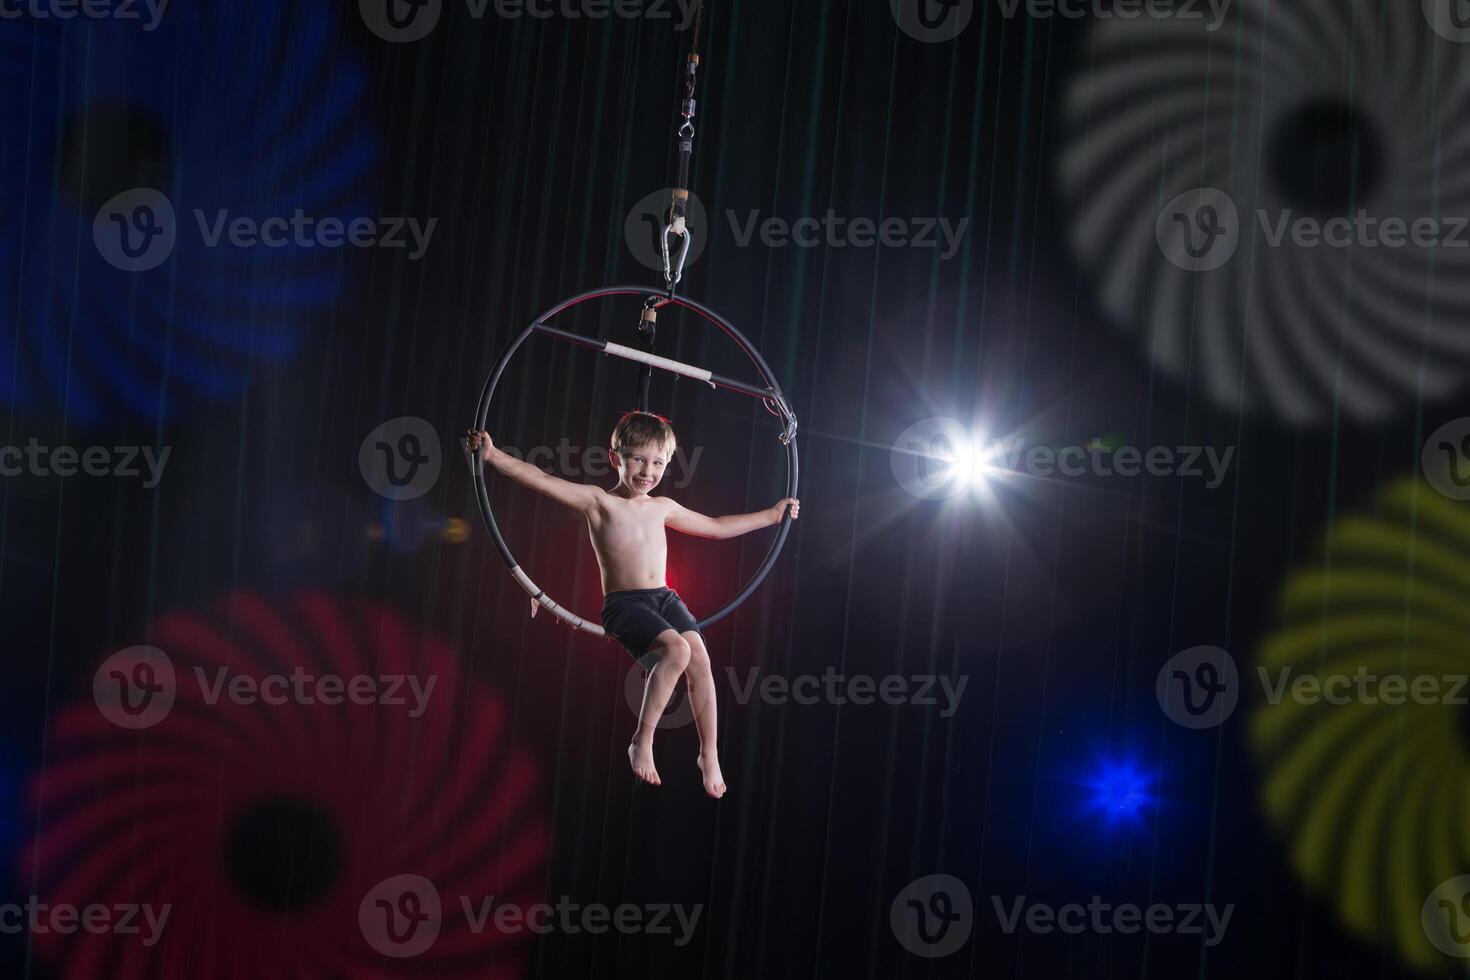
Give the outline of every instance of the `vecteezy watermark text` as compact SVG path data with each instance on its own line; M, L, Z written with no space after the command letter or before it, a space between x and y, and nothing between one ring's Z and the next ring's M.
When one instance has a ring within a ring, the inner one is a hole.
M946 675L922 674L908 676L893 674L878 678L865 674L844 675L829 666L822 675L804 674L792 677L776 674L761 675L760 667L748 668L742 681L734 667L727 667L726 672L736 703L747 704L758 694L762 702L771 705L782 705L790 702L805 706L820 704L839 706L849 704L861 706L880 703L892 706L911 705L922 707L939 707L939 717L948 719L956 712L969 680L969 675L960 675L957 681Z
M599 902L582 903L564 895L554 902L540 902L527 905L498 900L496 895L459 894L457 905L466 930L478 936L491 928L502 934L517 934L524 931L542 935L554 932L602 934L609 932L675 937L672 944L681 948L691 941L704 907L665 903L607 905ZM380 882L367 892L359 906L359 926L366 941L383 955L405 959L426 952L437 939L449 914L435 884L419 874L398 874Z
M1234 0L995 0L996 9L1003 18L1012 19L1022 16L1040 20L1059 18L1072 20L1084 18L1132 20L1141 18L1204 22L1205 32L1215 32L1221 25ZM942 43L952 40L964 31L972 19L977 0L888 0L895 21L903 32L916 40L928 43Z
M209 214L198 208L193 213L205 247L216 248L223 242L238 248L263 247L277 249L293 245L300 248L334 248L348 245L358 248L410 249L407 256L410 261L418 261L426 253L438 220L432 217L421 223L417 217L360 217L349 219L331 216L320 218L309 216L299 207L289 216L270 216L263 218L248 216L233 216L229 209L221 209Z
M969 675L963 674L955 678L945 675L927 674L874 676L867 674L843 674L829 666L822 674L787 675L774 673L763 674L760 667L749 667L742 675L732 666L726 666L725 673L735 704L746 705L755 700L773 706L795 705L867 706L879 703L895 707L909 705L922 708L938 708L939 718L948 719L956 713L969 681ZM658 724L659 729L681 728L694 720L690 701L677 688ZM640 714L645 681L645 671L638 663L629 667L624 684L625 701L634 715Z
M1265 702L1274 707L1287 700L1304 706L1324 705L1332 707L1365 706L1440 705L1464 707L1470 704L1470 674L1389 672L1383 674L1362 664L1344 664L1334 669L1327 667L1301 673L1291 666L1257 666L1255 671ZM1240 673L1232 655L1217 646L1194 646L1170 658L1156 677L1156 695L1162 711L1175 723L1190 729L1210 729L1230 718L1242 693Z
M1289 696L1293 702L1304 705L1325 704L1340 706L1353 704L1398 706L1403 704L1464 706L1470 703L1464 691L1470 683L1470 674L1410 674L1394 673L1381 675L1359 664L1351 673L1343 671L1296 674L1289 665L1272 671L1261 665L1256 669L1268 703L1276 705Z
M909 248L934 250L942 261L952 259L959 251L972 219L931 216L848 217L828 208L822 215L805 215L792 218L763 214L758 208L741 212L727 208L723 219L736 246L744 249L755 243L766 249L827 247L832 249L881 247L890 249ZM624 222L625 239L634 257L645 267L661 272L664 228L668 225L671 190L667 189L647 193L634 204ZM688 226L694 234L683 267L690 268L697 262L714 230L704 206L697 195L690 194L686 204Z
M314 216L297 207L288 215L240 215L226 207L209 211L196 208L192 213L202 247L212 249L223 247L275 250L291 247L299 249L376 248L407 251L409 261L417 261L426 255L438 218L421 221L418 217ZM160 266L174 253L181 231L172 200L154 188L140 187L121 192L102 205L93 221L93 242L104 261L125 272L144 272Z
M157 450L147 446L91 446L80 449L66 445L54 447L41 445L37 437L31 437L25 446L0 446L0 476L70 477L78 475L121 478L143 478L143 489L153 489L158 485L172 450L168 445Z
M207 667L195 665L191 672L199 700L211 707L223 701L242 706L265 705L267 709L287 705L336 707L346 705L406 708L409 717L417 719L425 713L438 681L437 675L396 674L360 675L316 674L297 664L289 673L274 673L261 676L232 672L228 666ZM179 694L179 675L167 654L155 647L135 646L114 653L99 666L93 677L93 696L101 714L114 724L127 729L143 729L158 724L169 714Z
M1025 895L1015 896L1008 900L993 894L991 900L1001 930L1009 935L1021 928L1037 934L1047 934L1056 931L1071 935L1086 933L1105 935L1112 933L1129 934L1144 932L1155 934L1201 935L1209 948L1221 943L1233 913L1234 903L1227 904L1221 910L1211 903L1151 904L1142 907L1132 903L1111 904L1094 894L1086 904L1068 903L1058 906L1037 902L1028 903Z
M1255 226L1261 232L1256 240L1271 250L1286 247L1302 250L1329 249L1470 249L1470 215L1379 215L1360 208L1354 214L1322 218L1285 209L1274 213L1261 207L1254 212ZM1161 210L1156 221L1156 239L1161 250L1171 264L1190 272L1210 272L1228 263L1235 254L1247 230L1231 196L1218 188L1200 187L1176 196Z
M473 902L469 896L461 894L459 902L471 932L483 932L492 916L495 929L502 933L515 934L524 930L537 934L547 934L552 932L601 934L611 930L626 934L672 935L676 923L679 931L672 944L680 948L690 943L704 907L698 904L689 908L677 903L651 903L645 907L625 902L612 908L602 903L578 903L562 895L555 904L542 902L526 906L498 901L492 894Z
M158 942L172 910L172 903L164 903L156 908L148 903L87 904L79 907L69 903L49 904L41 901L37 895L30 895L25 903L0 903L0 934L12 935L27 931L37 935L52 933L68 936L81 930L94 935L141 935L144 925L148 930L142 941L142 946L151 947Z
M936 416L918 421L903 431L890 448L890 462L895 479L908 493L925 500L951 497L979 484L1016 477L1064 479L1154 476L1204 480L1205 487L1213 491L1224 482L1235 456L1235 446L1156 446L1144 448L1094 440L1087 444L1056 447L1041 445L1029 446L1023 435L990 442L979 440L954 417Z
M1236 447L1192 446L1155 446L1144 449L1133 446L1113 446L1096 443L1058 447L1040 445L1028 447L1024 439L1018 438L1006 442L987 455L982 464L1002 473L1008 471L1041 478L1050 477L1117 476L1129 478L1145 474L1158 477L1204 478L1206 489L1216 489L1225 481Z
M219 667L210 672L199 666L193 668L194 677L205 703L212 706L224 698L238 705L263 704L273 706L289 704L334 706L345 704L364 706L375 705L408 707L408 716L415 719L423 715L437 683L437 674L422 679L415 675L396 674L343 676L335 674L313 674L298 665L288 674L272 674L260 677L243 674L231 674L228 667Z
M692 23L698 0L463 0L469 18L480 21L490 12L502 20L548 20L554 18L569 20L638 19L665 21L680 16L675 28L682 31ZM359 0L359 11L366 26L381 39L395 43L409 43L423 39L435 28L445 9L445 0Z
M497 446L502 452L543 469L551 468L555 474L573 480L586 476L596 478L608 476L612 471L608 447L601 446L581 447L573 444L564 436L555 447L542 445L523 450L514 446ZM705 448L698 446L687 449L678 445L665 470L664 481L676 489L684 489L692 480Z
M149 17L142 25L143 32L153 32L159 25L170 0L0 0L0 19L9 20L23 19L68 21L81 17L88 20L141 20L145 9Z
M808 216L790 220L774 216L763 218L758 210L749 210L743 219L732 209L725 212L733 238L739 247L747 247L755 236L765 248L797 247L868 248L876 245L888 248L919 248L938 249L940 260L947 260L956 255L970 220L967 216L952 224L948 217L885 218L880 220L866 217L845 218L830 209L820 217Z
M1074 20L1090 17L1101 20L1171 19L1185 21L1205 20L1204 30L1212 33L1220 28L1234 0L995 0L1004 18L1015 18L1019 13L1034 19L1060 18Z

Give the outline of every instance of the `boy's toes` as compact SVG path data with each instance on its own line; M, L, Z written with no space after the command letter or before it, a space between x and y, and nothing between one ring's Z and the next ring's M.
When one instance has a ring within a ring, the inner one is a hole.
M641 747L635 743L629 745L628 754L631 768L637 778L653 786L661 786L661 780L653 763L651 747Z
M697 764L703 777L703 783L705 791L710 797L718 799L724 795L727 789L717 760L711 760L707 767L705 758L702 756L697 758Z

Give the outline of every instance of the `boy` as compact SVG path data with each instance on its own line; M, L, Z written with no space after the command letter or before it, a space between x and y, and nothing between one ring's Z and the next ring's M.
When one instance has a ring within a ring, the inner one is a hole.
M469 431L465 445L497 471L584 514L600 569L605 600L602 612L603 628L649 670L636 731L627 753L635 776L653 786L661 785L652 754L652 736L680 675L687 671L690 701L700 741L699 765L706 794L719 799L726 791L718 759L716 693L710 661L692 613L666 584L666 526L699 537L725 539L780 523L788 504L793 520L799 516L799 500L787 497L764 511L712 518L683 507L669 498L652 496L676 447L675 435L665 419L646 412L625 413L612 433L610 459L618 474L618 486L608 490L560 479L495 448L487 431Z

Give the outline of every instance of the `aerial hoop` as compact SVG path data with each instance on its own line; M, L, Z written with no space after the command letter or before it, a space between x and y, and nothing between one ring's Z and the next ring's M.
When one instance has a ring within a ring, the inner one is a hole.
M534 332L669 372L760 399L782 425L778 439L786 448L787 461L786 497L797 497L799 469L796 441L797 421L771 370L757 349L725 318L694 300L664 290L632 285L599 288L563 300L533 320L510 343L496 363L481 393L475 416L475 428L486 429L491 399L510 360ZM719 328L751 359L760 377L755 385L721 376L703 368L661 357L643 350L585 336L553 326L548 320L587 301L622 295L639 296L652 310L672 305L693 312ZM598 621L581 617L551 599L522 569L500 533L490 501L483 460L476 453L472 459L475 487L484 524L513 577L540 606L575 628L600 636L606 633ZM789 509L783 515L776 538L755 574L729 602L696 624L701 630L721 620L746 600L769 574L788 536L791 520Z

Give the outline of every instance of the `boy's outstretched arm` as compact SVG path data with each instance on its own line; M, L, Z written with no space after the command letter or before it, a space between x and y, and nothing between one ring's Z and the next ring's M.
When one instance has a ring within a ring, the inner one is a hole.
M676 530L695 536L718 539L726 539L780 523L789 503L793 521L799 516L799 501L795 498L784 498L771 507L764 510L745 514L710 517L684 507L668 498L663 498L668 500L669 512L665 522Z
M467 450L473 454L478 453L484 461L498 472L579 512L586 512L594 503L599 489L590 485L571 482L546 473L534 465L516 458L495 447L488 433L483 430L469 430L465 442Z

